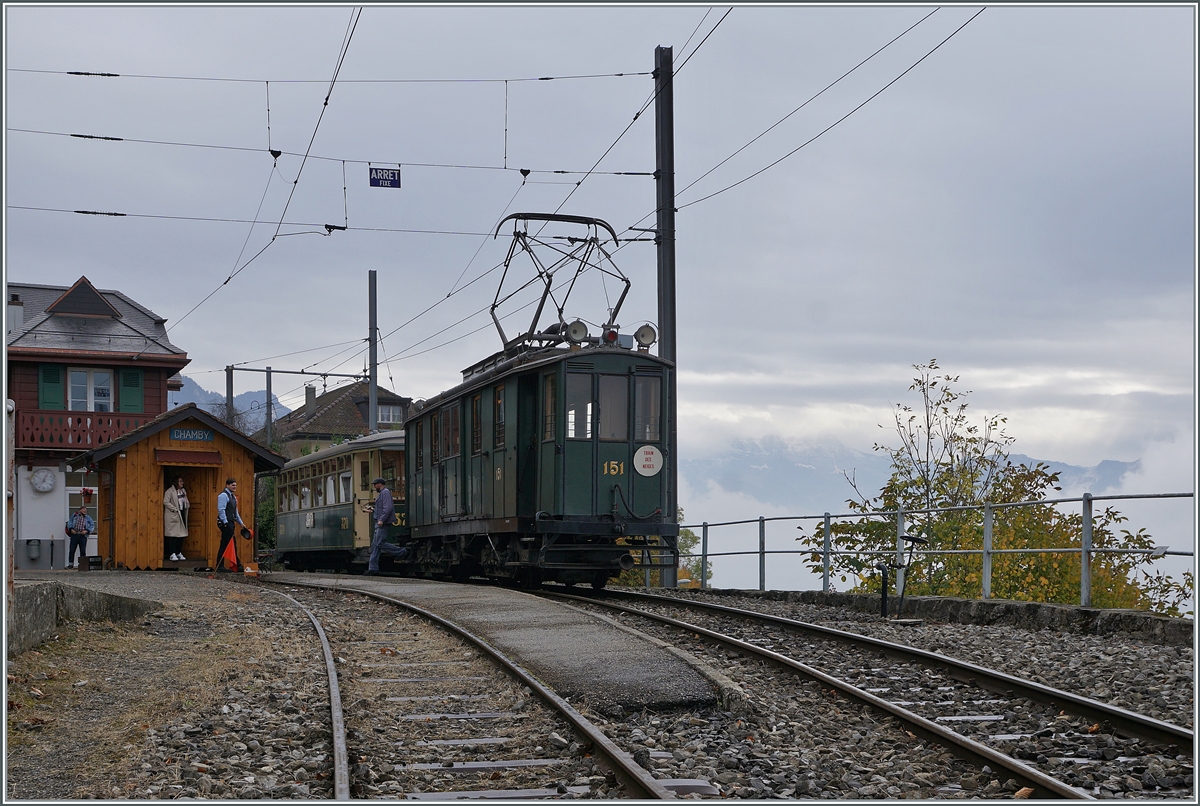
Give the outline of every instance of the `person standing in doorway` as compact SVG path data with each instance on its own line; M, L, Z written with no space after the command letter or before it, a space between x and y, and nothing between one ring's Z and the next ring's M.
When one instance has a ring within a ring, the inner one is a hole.
M224 569L223 564L223 556L231 540L238 525L245 527L239 512L236 495L237 481L232 478L228 478L224 490L218 495L217 508L218 522L221 534L221 540L215 567L215 571L234 570L238 569Z
M95 525L94 521L87 513L86 505L81 505L67 523L67 532L70 538L67 567L74 567L76 550L78 549L81 561L85 561L87 541L90 534L94 531Z
M391 492L386 486L384 478L376 478L373 482L377 497L373 507L373 517L375 521L375 527L371 547L371 551L366 575L378 575L380 555L383 550L397 559L407 554L407 549L395 546L386 542L390 526L395 518L395 512Z
M182 545L188 534L187 517L190 506L184 484L184 480L181 476L176 478L174 484L165 491L163 500L164 508L164 553L169 552L169 559L173 561L181 561L186 559L182 552Z

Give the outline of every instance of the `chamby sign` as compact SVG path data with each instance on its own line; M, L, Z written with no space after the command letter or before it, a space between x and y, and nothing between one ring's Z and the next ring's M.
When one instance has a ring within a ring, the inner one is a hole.
M203 441L210 442L214 441L214 432L209 429L183 428L172 428L170 431L170 439L182 441Z
M369 179L371 187L376 187L401 188L401 174L400 169L381 168L371 167L369 170Z

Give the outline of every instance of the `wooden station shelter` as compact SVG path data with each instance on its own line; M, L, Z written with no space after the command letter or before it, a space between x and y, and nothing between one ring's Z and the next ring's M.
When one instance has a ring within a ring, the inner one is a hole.
M228 477L238 480L238 510L247 527L255 527L255 474L280 469L287 459L259 444L220 419L190 403L168 411L116 439L68 460L72 466L94 468L99 472L99 516L97 524L97 551L105 560L105 567L140 569L216 567L220 538L216 509L217 499ZM188 534L183 543L184 562L164 559L164 492L181 475L189 497ZM254 542L235 533L238 562L254 557Z

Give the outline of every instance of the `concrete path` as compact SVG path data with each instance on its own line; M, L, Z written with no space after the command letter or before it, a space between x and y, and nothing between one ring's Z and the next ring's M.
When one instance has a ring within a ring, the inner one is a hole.
M365 577L282 572L269 575L273 583L293 581L336 585L340 590L359 590L383 594L411 603L458 624L513 659L563 697L583 697L601 710L618 704L626 710L692 708L710 705L716 701L716 688L688 664L661 647L578 610L523 592L505 588L386 577Z

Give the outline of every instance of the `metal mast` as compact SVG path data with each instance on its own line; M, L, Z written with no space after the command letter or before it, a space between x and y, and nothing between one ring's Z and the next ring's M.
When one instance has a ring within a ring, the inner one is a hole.
M656 196L657 218L656 229L658 293L659 356L675 365L676 359L675 211L674 133L673 120L673 51L671 47L658 46L655 51L656 173ZM668 394L668 429L666 437L667 476L667 518L674 522L678 511L678 472L676 411L677 371L673 366L669 373ZM675 587L675 577L673 570L664 569L661 579L664 587Z
M369 270L369 384L368 407L368 431L372 433L378 430L377 366L377 306L376 283L376 270Z

